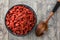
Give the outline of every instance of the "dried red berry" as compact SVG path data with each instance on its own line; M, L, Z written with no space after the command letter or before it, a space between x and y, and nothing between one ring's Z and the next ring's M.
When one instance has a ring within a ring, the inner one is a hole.
M18 35L24 35L28 33L30 31L31 31L34 26L34 25L36 22L36 18L33 11L29 8L28 8L24 5L17 5L13 7L7 12L6 17L6 22L7 28L9 28L12 32L13 34Z

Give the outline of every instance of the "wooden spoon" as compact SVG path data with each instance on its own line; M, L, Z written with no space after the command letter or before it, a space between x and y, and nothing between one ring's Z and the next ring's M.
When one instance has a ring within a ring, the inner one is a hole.
M50 14L46 20L47 21L43 21L39 23L37 28L36 29L35 34L36 32L36 36L40 36L44 34L44 31L45 33L48 29L48 22L51 17L52 17L59 7L60 5L60 0L58 0L55 6L51 12L50 13Z

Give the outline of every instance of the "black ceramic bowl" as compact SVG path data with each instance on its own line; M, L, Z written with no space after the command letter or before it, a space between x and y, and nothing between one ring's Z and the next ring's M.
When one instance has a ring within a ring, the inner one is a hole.
M34 15L36 19L36 21L33 28L36 26L37 21L37 17L35 11L30 7L24 4L17 4L19 5L15 5L8 10L6 14L7 16L7 14L9 11L10 10L15 6L23 6L27 8L32 11L33 11ZM14 35L16 34L14 34L12 32L7 26L6 23L6 15L5 17L5 24L8 31L9 32L11 33ZM31 31L32 32L33 29L27 33L28 35ZM26 36L24 35L17 35L15 36Z

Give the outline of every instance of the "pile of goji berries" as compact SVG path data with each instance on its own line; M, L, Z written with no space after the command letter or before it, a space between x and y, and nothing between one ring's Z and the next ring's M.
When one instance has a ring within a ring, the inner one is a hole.
M31 31L34 26L36 22L36 18L32 9L31 11L28 6L28 9L26 6L22 5L16 5L14 6L7 12L5 20L7 21L5 21L8 29L12 31L13 34L18 35L25 35L30 31Z

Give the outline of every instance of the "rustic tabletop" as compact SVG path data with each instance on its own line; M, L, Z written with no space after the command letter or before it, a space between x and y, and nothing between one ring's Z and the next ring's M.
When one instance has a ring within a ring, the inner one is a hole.
M60 40L60 18L59 20L60 16L60 7L55 14L50 20L48 26L48 32L46 32L43 36L39 37L38 38L35 34L35 29L29 34L23 37L18 37L13 35L7 31L6 27L4 21L5 23L5 17L6 13L10 7L11 8L13 5L20 4L25 4L29 6L36 12L37 18L37 25L41 20L45 20L46 19L53 8L57 1L58 0L0 0L0 40Z

